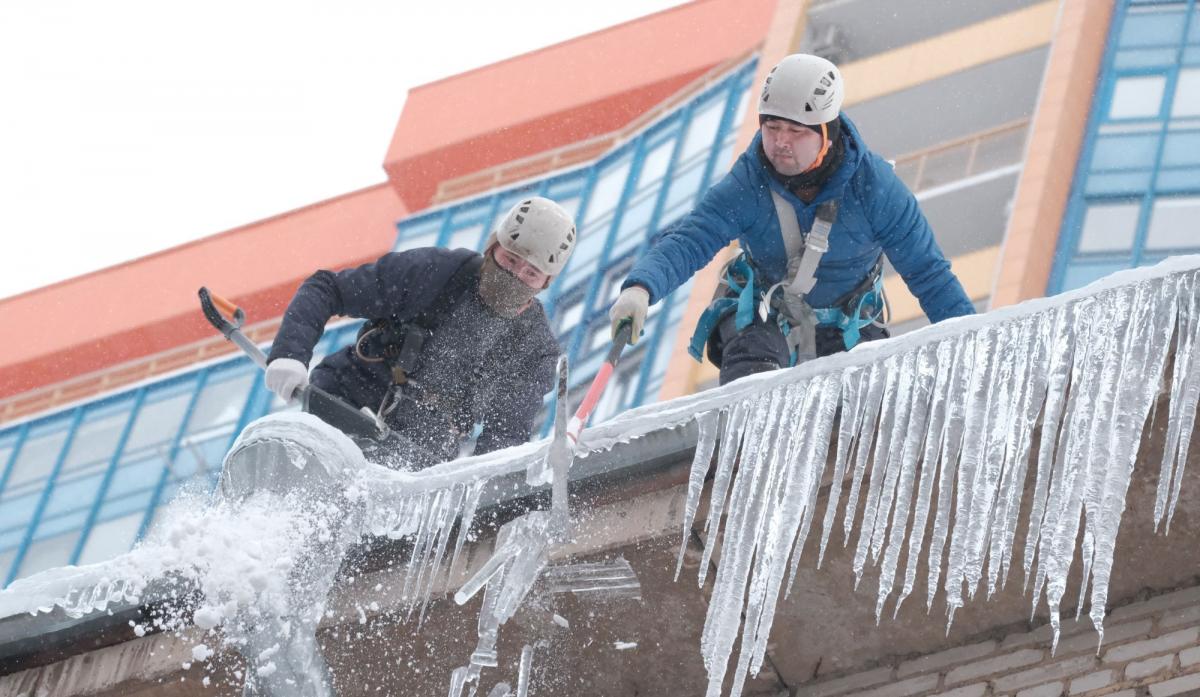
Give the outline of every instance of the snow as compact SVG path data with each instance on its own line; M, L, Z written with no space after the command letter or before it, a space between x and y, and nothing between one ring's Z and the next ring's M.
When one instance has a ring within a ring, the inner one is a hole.
M929 609L941 594L947 618L985 587L988 596L1004 588L1013 560L1017 527L1026 526L1029 542L1018 558L1036 607L1045 598L1055 629L1080 536L1091 620L1101 632L1115 541L1144 425L1162 384L1170 397L1154 517L1166 531L1174 515L1200 393L1196 343L1200 335L1200 258L1193 255L1114 275L1084 289L943 323L783 371L756 375L713 390L627 412L581 433L577 458L666 429L695 425L699 434L683 515L685 538L695 521L711 459L717 457L703 533L723 546L701 644L711 695L718 695L739 641L730 694L739 696L746 676L761 668L778 598L790 590L813 522L820 528L819 567L841 512L842 544L853 544L855 583L874 567L879 575L876 620L912 593L922 553L926 558ZM536 471L551 445L544 440L415 472L398 472L367 464L351 440L309 415L279 413L245 430L230 453L268 442L286 448L294 468L268 472L227 465L217 501L180 499L149 538L131 552L103 564L48 570L0 590L0 617L61 607L73 617L153 596L156 583L171 582L198 591L203 600L192 618L169 619L161 628L223 629L246 650L261 651L273 631L293 643L287 655L316 648L298 643L314 630L342 553L364 533L411 540L413 553L403 571L403 602L422 617L440 575L455 567L479 505L494 495L497 480ZM477 653L452 675L450 695L477 681L480 666L495 665L495 631L518 607L545 566L555 522L543 511L516 520L500 532L493 561L456 595L460 603L486 586ZM848 481L848 491L833 487L819 518L817 493L831 466L833 481ZM261 679L291 670L263 657L251 670ZM697 583L705 584L716 542L704 548ZM1034 428L1044 435L1033 450Z

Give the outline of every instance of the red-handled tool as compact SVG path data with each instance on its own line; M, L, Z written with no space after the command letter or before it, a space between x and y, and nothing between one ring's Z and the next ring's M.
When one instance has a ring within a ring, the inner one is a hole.
M632 323L626 320L618 329L609 352L597 373L577 410L570 420L567 427L567 435L573 444L577 442L580 431L598 402L619 361L620 356L632 333Z

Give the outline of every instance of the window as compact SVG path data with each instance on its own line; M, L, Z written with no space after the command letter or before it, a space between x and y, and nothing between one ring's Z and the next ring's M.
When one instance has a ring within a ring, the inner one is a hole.
M473 250L478 250L481 244L481 239L483 231L483 224L480 223L462 228L453 232L448 239L445 245L446 249L456 249L461 248Z
M675 144L675 140L667 140L657 146L646 155L639 178L639 189L644 189L656 183L666 174Z
M135 542L137 533L145 514L141 511L118 518L93 525L77 564L84 565L104 561L130 550Z
M107 463L112 458L121 435L130 417L129 409L132 405L132 400L127 400L115 407L106 407L101 410L90 409L77 429L63 465L63 471L71 471L84 464L99 462Z
M1158 134L1101 136L1097 141L1092 161L1092 170L1137 169L1153 167L1159 141Z
M1126 17L1120 33L1119 45L1122 49L1131 47L1168 45L1178 43L1182 37L1185 13L1184 3L1177 3L1165 8L1136 8Z
M15 434L0 443L0 479L3 479L4 473L8 466L15 447Z
M255 373L248 370L231 369L219 370L214 369L210 374L187 425L187 432L192 435L216 426L235 424L243 410L251 387L256 377Z
M555 322L558 334L563 335L573 331L582 319L584 308L583 295L576 295L574 298L563 298L555 309Z
M1123 77L1116 81L1108 118L1115 119L1138 118L1151 118L1159 116L1166 79L1164 75Z
M1183 118L1200 116L1200 69L1194 68L1179 71L1171 112L1171 118Z
M1140 205L1136 203L1101 203L1089 205L1085 214L1078 249L1079 253L1121 251L1129 252L1132 248L1134 237L1137 227Z
M406 221L400 228L397 243L394 247L394 251L401 251L414 248L431 246L436 244L445 214L439 214L413 221Z
M1145 245L1148 250L1187 249L1200 248L1200 196L1161 198L1155 201L1152 211Z
M719 97L706 104L697 107L688 126L680 157L680 161L687 161L698 155L709 151L716 142L721 119L725 110L725 99Z
M44 570L67 564L76 544L79 534L79 530L74 530L48 538L34 541L27 550L18 573L18 577L25 577Z
M592 223L605 214L611 212L618 204L629 173L630 160L627 156L620 162L610 167L599 175L592 192L587 208L585 219L585 223Z
M32 427L29 435L23 444L14 464L6 486L7 491L23 484L45 479L54 467L68 433L70 422L69 417L61 417L49 422L44 422Z
M178 431L183 419L184 413L192 397L195 383L193 379L185 383L165 389L160 389L147 397L139 411L124 450L128 454L159 443L170 442Z

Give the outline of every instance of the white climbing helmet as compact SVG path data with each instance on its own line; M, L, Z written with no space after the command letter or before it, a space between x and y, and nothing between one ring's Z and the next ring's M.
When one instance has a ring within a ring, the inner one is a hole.
M837 67L831 62L816 55L804 54L793 54L786 57L773 68L766 78L759 100L759 114L787 119L804 125L815 126L833 121L838 117L845 95L844 83Z
M506 250L520 257L549 276L556 276L563 270L576 243L576 231L574 221L565 209L550 199L534 196L517 203L506 215L491 234L485 248L489 249L497 243Z

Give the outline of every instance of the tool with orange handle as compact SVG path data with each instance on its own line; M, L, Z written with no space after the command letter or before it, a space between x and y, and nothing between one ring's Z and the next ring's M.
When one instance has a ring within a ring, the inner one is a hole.
M388 428L372 416L356 409L339 398L309 383L293 395L291 400L299 400L303 411L311 413L347 434L382 440L388 436ZM264 371L267 366L267 357L259 347L242 333L241 328L245 320L245 312L234 303L202 287L198 291L204 316L213 326L251 358Z
M632 332L632 323L625 320L618 329L609 352L574 415L570 420L565 433L573 443L577 442L579 434L591 413L597 404L618 363L623 348L627 344Z

